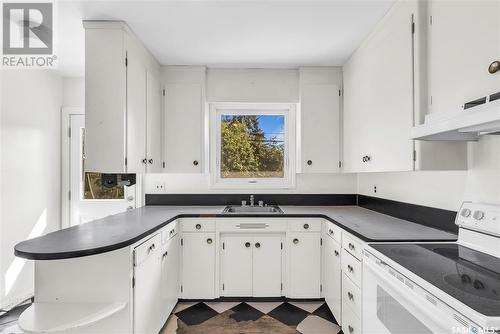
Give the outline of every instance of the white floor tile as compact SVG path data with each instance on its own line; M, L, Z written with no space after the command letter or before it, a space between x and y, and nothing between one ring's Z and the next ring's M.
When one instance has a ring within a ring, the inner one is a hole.
M205 302L205 304L219 313L219 314L224 312L228 310L241 303L242 302Z
M304 310L310 313L312 313L320 307L324 302L291 302L289 303Z
M17 324L12 326L11 326L4 329L1 333L2 334L23 334L24 332L19 328Z
M282 304L282 302L247 302L247 304L262 312L266 314L273 310L275 308Z
M305 318L296 328L300 333L305 334L333 334L338 333L341 329L339 326L326 320L322 318L317 316L312 315Z
M177 303L177 304L172 312L174 314L190 307L198 303L196 302L179 302L181 303Z

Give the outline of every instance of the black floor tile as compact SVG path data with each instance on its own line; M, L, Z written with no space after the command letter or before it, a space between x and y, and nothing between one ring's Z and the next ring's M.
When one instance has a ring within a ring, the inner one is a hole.
M263 316L265 314L251 306L246 303L242 303L237 305L230 309L234 312L234 313L230 315L230 319L231 318L238 322L245 321L255 321Z
M334 316L329 308L325 302L324 304L312 313L313 314L322 318L326 320L336 324L339 325Z
M292 326L296 326L306 318L309 314L308 312L289 303L285 302L268 313L268 315L281 322L287 325Z
M219 314L214 310L205 304L201 302L194 305L175 314L179 319L189 326L196 325L200 324L209 319Z

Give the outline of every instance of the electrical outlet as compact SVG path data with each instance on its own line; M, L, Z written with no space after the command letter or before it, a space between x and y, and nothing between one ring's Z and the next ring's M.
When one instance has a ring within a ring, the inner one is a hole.
M157 192L161 192L165 190L166 188L166 186L164 182L159 182L154 184L154 191Z
M373 192L376 193L377 193L377 186L373 186Z

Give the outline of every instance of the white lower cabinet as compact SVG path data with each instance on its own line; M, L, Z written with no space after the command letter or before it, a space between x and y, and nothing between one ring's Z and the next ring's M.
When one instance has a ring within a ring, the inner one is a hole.
M342 292L341 285L342 287L341 258L341 246L331 236L326 236L323 240L323 271L324 273L323 290L325 300L332 313L338 322L341 323L341 310Z
M215 233L209 232L194 232L192 233L183 233L181 243L182 260L181 267L181 298L186 299L215 299L215 260L216 256Z
M221 295L225 296L254 297L278 297L282 295L282 245L283 237L280 235L259 234L255 235L251 234L232 234L221 237L222 246L221 255Z
M288 270L287 281L287 297L294 298L321 298L321 232L289 232L287 235L287 266Z
M179 295L179 255L180 239L178 235L177 235L165 242L162 248L161 255L161 269L160 306L162 314L167 315L171 313L177 302Z
M160 264L161 239L158 233L156 235L145 241L134 249L134 278L133 301L134 305L133 312L133 321L134 333L158 333L162 326L164 314L160 309L160 299L158 291L160 290L161 267Z

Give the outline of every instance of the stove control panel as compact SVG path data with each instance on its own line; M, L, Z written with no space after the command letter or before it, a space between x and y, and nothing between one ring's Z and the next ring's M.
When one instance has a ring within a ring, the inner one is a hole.
M456 225L477 231L500 236L500 206L480 203L464 202L461 207L458 213L455 221Z

